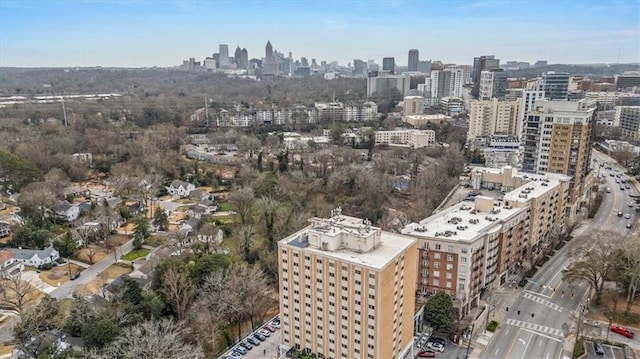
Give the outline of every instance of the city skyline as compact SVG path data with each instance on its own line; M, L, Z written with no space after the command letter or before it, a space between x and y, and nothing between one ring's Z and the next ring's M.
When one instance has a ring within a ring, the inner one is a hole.
M514 2L492 1L413 2L403 1L292 2L278 1L265 4L257 1L217 2L182 1L153 2L140 0L122 1L73 1L65 2L0 0L0 67L112 66L121 67L177 66L184 58L194 57L200 61L216 52L219 44L228 44L231 49L246 47L251 58L263 58L265 42L271 41L274 49L294 57L332 61L345 65L356 59L372 59L381 64L383 57L394 57L398 66L406 66L408 49L419 49L421 60L441 60L449 63L472 64L474 56L493 54L504 62L511 60L532 62L545 59L550 63L640 63L640 26L638 22L640 4L634 1L588 2L569 1L560 3L525 1Z

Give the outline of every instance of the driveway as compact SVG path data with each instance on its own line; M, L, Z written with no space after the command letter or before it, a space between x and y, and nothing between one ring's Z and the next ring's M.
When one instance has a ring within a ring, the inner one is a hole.
M26 271L26 270L22 272L22 279L28 282L35 287L41 291L45 293L49 294L57 288L46 283L41 280L38 273L34 271Z

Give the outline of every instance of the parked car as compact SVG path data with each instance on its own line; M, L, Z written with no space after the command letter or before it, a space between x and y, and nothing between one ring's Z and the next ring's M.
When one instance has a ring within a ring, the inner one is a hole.
M276 322L275 320L273 321L268 325L276 329L280 329L281 325L279 321Z
M242 355L238 353L234 352L232 352L228 354L229 357L233 359L241 359L242 357Z
M596 341L593 344L594 348L594 352L598 355L604 355L605 353L603 345L600 342Z
M252 345L256 346L260 345L260 343L261 341L256 338L252 336L250 336L246 338L246 341Z
M269 337L271 334L268 330L260 328L256 331L266 337Z
M632 223L631 222L627 222L626 227L628 229L632 227Z
M255 338L261 341L261 342L266 340L266 337L260 333L254 333L253 336Z
M630 214L628 213L627 212L624 216L625 219L630 219Z
M433 351L442 352L444 351L444 346L441 345L441 344L433 342L428 342L427 344L427 348L433 350Z
M618 211L617 215L618 217L622 217L623 216L623 212L622 211Z
M443 347L446 346L446 340L442 338L431 336L428 341L430 342L434 342L439 344L443 346Z
M239 344L239 345L248 350L251 350L253 347L254 346L247 341L241 341Z
M276 331L276 329L275 328L268 324L267 324L263 326L263 328L272 333Z
M81 273L79 272L77 272L73 274L70 278L72 280L74 280L80 277Z
M436 353L432 351L420 351L417 356L421 358L434 358L436 357Z
M628 338L634 338L634 333L630 331L626 328L625 327L613 324L612 324L610 328L610 330L616 333L624 336Z
M242 355L246 354L248 350L241 346L238 346L234 348L233 347L232 352L236 352L241 354Z

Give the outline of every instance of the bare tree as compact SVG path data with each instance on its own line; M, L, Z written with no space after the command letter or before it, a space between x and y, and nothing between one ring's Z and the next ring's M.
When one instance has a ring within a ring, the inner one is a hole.
M613 232L596 230L588 234L588 238L585 245L577 249L576 254L577 258L568 268L563 271L563 278L570 283L581 280L586 281L595 292L596 296L595 300L596 304L600 304L605 279L614 269L617 251L619 244L619 235Z
M234 233L235 240L237 244L237 247L240 253L246 261L249 261L251 256L251 248L255 234L254 227L251 225L242 225L237 227Z
M252 223L252 217L251 217L253 206L256 200L254 192L251 187L245 187L243 188L237 189L229 194L229 201L235 210L240 216L241 224L245 225Z
M41 224L45 216L47 209L52 207L56 202L57 200L55 192L51 185L45 182L35 182L28 185L23 188L19 197L18 198L18 205L26 215L34 220L37 225Z
M261 197L258 202L262 214L262 218L265 228L269 245L269 250L275 250L276 246L275 235L275 230L274 228L276 219L281 203L273 197Z
M8 275L3 279L0 280L0 300L4 305L12 307L20 314L24 313L28 305L32 303L38 299L39 290L34 286L22 279L22 272L16 272L18 273Z
M124 333L108 346L101 355L96 358L149 359L161 358L168 359L195 359L204 357L201 346L186 343L187 330L182 323L176 323L170 320L162 320L160 321L146 321L124 329Z
M619 282L626 291L627 297L626 301L627 301L624 313L627 317L630 313L632 305L636 298L637 294L640 290L640 240L637 239L625 245L619 258L618 262L618 274Z
M181 321L186 318L187 309L196 297L197 291L197 287L193 282L186 269L170 268L163 274L162 286L158 289L165 297L174 310L178 320Z

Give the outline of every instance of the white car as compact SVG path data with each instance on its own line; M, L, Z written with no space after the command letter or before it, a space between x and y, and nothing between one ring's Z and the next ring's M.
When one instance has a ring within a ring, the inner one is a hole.
M630 213L629 215L628 213L624 215L625 220L626 219L630 219Z
M264 329L260 328L262 329L257 330L257 332L258 332L266 337L269 337L271 333L268 330Z
M269 323L270 326L276 329L279 329L281 326L279 322L278 322L273 321Z
M435 342L428 342L427 344L427 348L432 350L434 351L443 352L445 347L440 344Z

